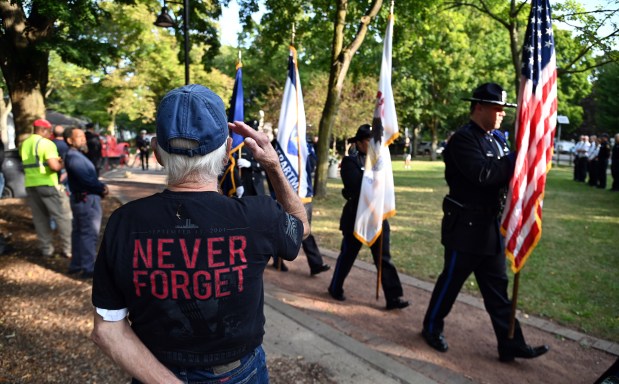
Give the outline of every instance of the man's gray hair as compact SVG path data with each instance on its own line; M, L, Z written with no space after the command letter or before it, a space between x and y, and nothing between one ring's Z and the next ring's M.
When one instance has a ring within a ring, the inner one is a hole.
M164 165L164 170L166 171L169 185L176 185L188 182L192 182L205 183L214 181L217 182L217 177L222 174L226 165L227 149L227 141L221 147L203 156L195 156L191 157L177 154L169 154L158 145L156 146L157 153ZM183 139L172 139L171 144L176 148L196 148L198 144L196 141Z

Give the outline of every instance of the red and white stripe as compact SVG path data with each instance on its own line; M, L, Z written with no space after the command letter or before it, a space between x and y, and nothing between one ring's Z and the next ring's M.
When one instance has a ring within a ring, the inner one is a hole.
M551 164L557 113L557 89L556 58L553 53L550 61L542 71L538 86L533 90L533 81L523 76L520 87L516 123L516 145L518 149L514 174L512 178L502 221L501 229L505 237L506 255L512 262L512 269L515 274L522 268L541 237L542 229L542 209L546 177Z

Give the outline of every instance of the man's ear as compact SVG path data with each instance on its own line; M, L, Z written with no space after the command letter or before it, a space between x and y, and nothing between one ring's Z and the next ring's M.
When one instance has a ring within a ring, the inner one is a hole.
M151 144L150 144L153 150L156 160L161 166L165 167L165 165L162 160L159 156L158 152L157 139L158 138L154 137L151 140Z

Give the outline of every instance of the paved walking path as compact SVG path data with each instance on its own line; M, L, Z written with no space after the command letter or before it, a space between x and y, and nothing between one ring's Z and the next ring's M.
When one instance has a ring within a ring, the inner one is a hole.
M418 361L409 361L406 365L369 345L363 344L300 310L281 299L291 292L277 292L278 288L266 281L265 298L265 314L267 321L264 347L269 356L301 357L307 362L316 362L327 369L337 383L472 383L470 379L446 369L428 362ZM161 170L143 171L137 168L129 169L113 169L102 176L104 182L108 183L112 195L118 198L123 203L163 190L165 178ZM619 356L619 344L591 337L575 331L564 328L545 320L529 316L519 320L523 323L561 337ZM431 292L434 285L400 273L402 283ZM458 300L479 309L483 310L483 303L479 298L460 293ZM354 267L373 271L374 266L358 260ZM334 252L322 249L324 256L334 258L338 255ZM398 355L396 350L392 355Z

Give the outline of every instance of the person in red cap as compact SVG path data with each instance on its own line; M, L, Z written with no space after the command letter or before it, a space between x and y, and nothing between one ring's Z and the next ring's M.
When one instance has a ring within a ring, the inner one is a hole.
M71 249L72 217L68 196L63 187L58 181L58 173L63 167L62 160L59 155L56 145L49 139L53 127L46 119L38 119L33 122L34 133L23 142L20 148L20 155L23 164L25 176L25 185L27 193L27 201L32 211L33 220L41 254L45 257L54 257L54 247L52 243L52 230L50 223L53 218L57 226L62 248L61 253L64 257L70 258L72 253Z

